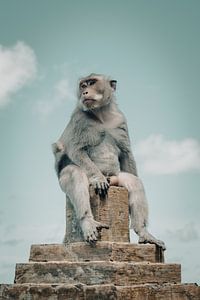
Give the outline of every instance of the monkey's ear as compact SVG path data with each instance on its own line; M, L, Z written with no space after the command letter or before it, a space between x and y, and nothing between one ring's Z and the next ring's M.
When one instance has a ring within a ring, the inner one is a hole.
M115 92L116 89L117 81L115 80L110 80L110 85L113 89Z

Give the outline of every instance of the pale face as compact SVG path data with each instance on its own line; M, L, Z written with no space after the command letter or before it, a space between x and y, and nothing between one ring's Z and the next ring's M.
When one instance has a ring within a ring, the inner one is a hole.
M108 80L103 76L99 75L91 74L91 75L87 77L80 80L79 87L79 94L78 92L79 100L79 104L84 111L91 110L107 105L112 97L113 89L110 84L110 81Z

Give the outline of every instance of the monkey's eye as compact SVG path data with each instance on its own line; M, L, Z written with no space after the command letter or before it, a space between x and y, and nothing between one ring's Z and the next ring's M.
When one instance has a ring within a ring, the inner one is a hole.
M80 84L80 88L84 89L85 88L86 88L88 84L86 83L88 82L84 82Z
M91 79L89 80L88 81L88 85L90 86L95 84L97 80L95 79Z

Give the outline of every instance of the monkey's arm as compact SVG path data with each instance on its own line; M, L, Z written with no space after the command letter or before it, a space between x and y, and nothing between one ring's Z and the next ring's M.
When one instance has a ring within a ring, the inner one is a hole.
M103 175L101 172L94 163L89 157L86 150L79 148L81 149L76 149L76 151L71 152L70 150L68 153L70 158L73 162L73 163L77 165L82 169L84 170L88 178L102 177Z
M133 156L131 149L128 151L122 152L122 153L119 159L120 161L120 169L121 171L130 173L136 176L138 176L137 171L136 163Z
M102 196L105 196L109 187L107 180L100 170L88 156L88 147L94 147L100 143L101 143L103 137L103 133L98 130L87 121L87 123L77 118L74 121L73 118L63 133L59 141L64 146L66 154L70 161L81 168L86 174L89 180L90 184L94 187L96 192Z
M118 145L121 151L120 158L119 156L120 165L120 169L121 171L130 173L136 176L138 176L137 171L136 163L131 149L130 140L128 131L127 124L125 121L119 128L119 136Z
M95 189L96 194L99 194L101 198L102 196L103 198L107 195L108 187L109 189L109 184L106 178L97 167L94 163L89 157L86 150L84 149L79 149L81 148L77 149L73 152L69 152L69 156L71 160L83 170L86 174L89 180L90 185Z

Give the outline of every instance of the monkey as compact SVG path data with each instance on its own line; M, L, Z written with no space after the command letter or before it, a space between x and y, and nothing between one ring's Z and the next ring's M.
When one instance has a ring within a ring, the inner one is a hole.
M128 190L129 198L129 207L131 226L139 237L138 243L150 243L155 244L165 250L165 244L149 233L147 229L148 219L148 206L142 181L138 176L136 164L131 148L130 140L126 118L117 105L115 94L117 81L110 78L104 75L92 73L88 76L80 79L78 84L77 95L77 104L73 112L70 120L60 138L52 146L55 157L55 167L61 189L69 198L74 208L85 241L93 245L99 238L101 230L104 228L108 229L108 225L95 221L90 206L90 196L89 192L91 187L101 198L107 197L108 190L111 185L115 185L124 187Z

